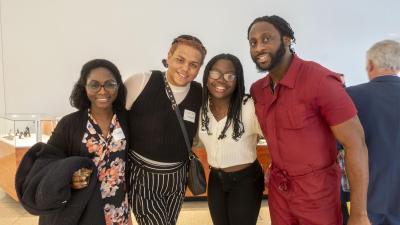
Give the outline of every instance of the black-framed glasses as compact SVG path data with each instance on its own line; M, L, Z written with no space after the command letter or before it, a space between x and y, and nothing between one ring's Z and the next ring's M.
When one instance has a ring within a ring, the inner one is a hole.
M209 78L217 80L221 78L221 76L222 76L224 80L229 82L230 81L234 81L236 79L236 75L233 73L227 73L223 74L218 71L212 70L210 71L209 72Z
M99 81L93 80L86 84L87 89L92 92L97 92L101 90L101 88L103 88L107 91L112 92L117 90L119 86L117 82L118 81L113 80L109 80L105 81L102 85Z

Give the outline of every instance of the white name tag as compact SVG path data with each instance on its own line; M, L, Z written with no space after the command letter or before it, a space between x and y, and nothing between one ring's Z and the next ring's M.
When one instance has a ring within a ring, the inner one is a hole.
M194 123L195 121L196 113L192 111L186 109L185 108L184 113L183 119L190 122Z
M112 134L114 139L117 141L121 140L125 138L125 136L122 129L121 128L118 128L114 129L114 130Z

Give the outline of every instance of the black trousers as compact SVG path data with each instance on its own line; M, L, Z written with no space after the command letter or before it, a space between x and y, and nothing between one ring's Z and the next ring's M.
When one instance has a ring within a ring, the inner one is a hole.
M221 170L211 168L208 186L208 203L211 216L214 225L256 225L259 212L261 206L262 194L264 187L263 174L262 169L257 159L251 166L240 171L234 172L225 172Z

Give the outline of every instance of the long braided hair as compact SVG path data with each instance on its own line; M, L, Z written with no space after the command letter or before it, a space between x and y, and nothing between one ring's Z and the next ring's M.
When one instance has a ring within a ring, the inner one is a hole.
M242 121L242 106L247 100L249 96L245 98L245 91L243 69L242 65L240 61L236 56L229 54L224 54L215 55L207 64L204 71L203 80L203 94L202 103L201 110L202 108L201 121L201 129L211 135L209 128L209 123L208 110L210 102L210 94L208 90L207 83L210 71L214 64L219 60L223 59L228 60L232 62L234 66L236 78L236 87L231 96L227 115L227 119L224 127L221 133L218 138L219 140L226 137L226 132L229 126L233 125L233 129L232 138L236 141L243 135L244 131L244 127Z

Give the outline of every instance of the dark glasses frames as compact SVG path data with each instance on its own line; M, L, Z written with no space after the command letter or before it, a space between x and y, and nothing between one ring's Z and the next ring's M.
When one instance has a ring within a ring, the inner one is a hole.
M99 84L101 83L95 80L93 80L86 84L86 88L90 91L92 92L96 92L100 91L101 88L103 88L107 91L112 92L117 90L119 86L117 82L114 80L108 80L103 83L105 84Z
M227 73L223 74L217 71L213 70L209 71L209 78L217 80L221 78L222 76L224 80L229 82L230 81L234 81L236 79L236 75L232 73Z

